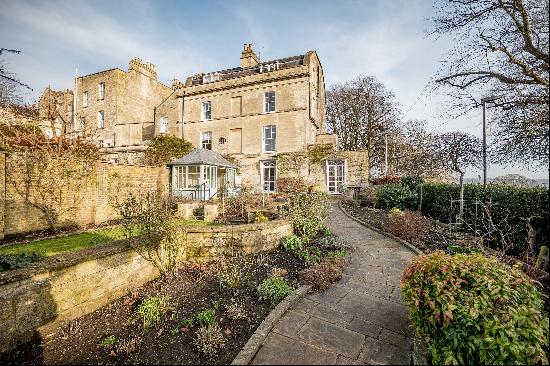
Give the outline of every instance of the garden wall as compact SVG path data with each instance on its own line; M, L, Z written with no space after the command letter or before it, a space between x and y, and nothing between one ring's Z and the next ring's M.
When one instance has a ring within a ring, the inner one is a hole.
M128 292L131 288L138 287L157 277L160 273L153 265L132 249L127 241L119 241L114 243L56 256L27 268L0 273L0 352L7 352L16 345L17 341L27 340L35 336L46 338L60 322L70 320L92 312ZM182 250L178 260L205 261L229 254L265 252L275 249L282 237L292 234L293 230L292 223L284 220L277 220L263 223L229 226L185 226L178 230L178 242Z
M157 190L166 191L168 187L168 170L164 167L159 167L128 165L97 162L89 178L78 184L78 191L65 192L61 199L61 213L60 222L62 226L81 226L94 225L117 218L117 212L113 206L117 201L121 203L130 192L137 195L147 192L152 192ZM7 235L13 235L47 229L49 224L43 212L26 201L24 195L25 182L18 178L11 178L9 172L19 168L21 160L16 154L6 155L0 152L0 239ZM20 175L12 174L12 177L20 177Z

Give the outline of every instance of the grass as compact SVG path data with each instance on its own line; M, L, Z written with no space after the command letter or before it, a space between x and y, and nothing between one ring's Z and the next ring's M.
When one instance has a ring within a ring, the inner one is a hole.
M22 243L4 247L0 247L0 255L29 253L36 253L45 257L57 255L63 253L91 247L98 245L103 244L117 240L124 239L124 234L121 226L113 226L115 227L104 228L50 239L46 239L27 243ZM187 220L179 219L174 222L177 226L191 225L210 226L219 224L210 223L198 220Z

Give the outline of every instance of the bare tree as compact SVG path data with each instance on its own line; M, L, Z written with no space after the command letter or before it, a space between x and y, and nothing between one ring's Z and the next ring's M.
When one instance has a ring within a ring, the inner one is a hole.
M395 130L399 122L400 110L394 94L372 76L360 76L350 81L333 85L327 93L327 124L329 131L338 135L340 148L346 150L368 150L370 169L383 166L384 162L385 134Z
M5 106L7 105L20 103L22 99L21 96L21 87L28 89L32 91L32 88L17 79L16 75L8 71L4 60L0 58L0 105ZM13 53L18 54L22 51L12 49L0 48L0 57L1 57L3 53Z
M439 161L442 167L459 174L460 192L460 204L458 221L461 222L464 210L463 204L464 194L464 178L465 170L470 167L479 167L481 160L481 153L482 149L481 142L477 137L465 133L457 132L443 133L435 139L435 148L439 155Z
M496 146L496 162L508 162L512 159L523 164L531 162L541 166L547 166L549 153L549 129L548 125L549 85L549 0L441 0L436 3L437 14L432 20L433 27L429 34L451 36L455 46L443 64L436 81L438 86L450 92L464 110L478 107L480 97L486 95L498 95L502 97L496 102L497 117L494 131Z

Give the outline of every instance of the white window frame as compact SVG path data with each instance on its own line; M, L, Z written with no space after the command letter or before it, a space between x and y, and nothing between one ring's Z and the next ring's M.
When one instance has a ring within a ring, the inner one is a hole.
M261 191L264 192L269 193L278 191L277 190L277 165L275 160L262 160L264 161L260 161L260 171L261 187ZM273 180L268 182L273 182L273 190L267 189L266 188L265 173L264 168L267 168L267 164L274 167L274 172L275 172Z
M77 123L75 130L81 130L79 131L85 130L86 118L84 117L79 117Z
M264 113L274 113L276 110L276 94L274 90L272 90L264 92ZM270 103L267 96L272 94L273 96L273 108L274 109L270 110Z
M101 110L97 112L97 125L98 129L103 129L105 125L105 115L103 110Z
M98 82L98 100L104 100L105 96L105 84L104 82L100 82L99 84Z
M201 120L204 121L208 121L212 119L212 111L211 107L212 107L211 101L203 101L201 105ZM211 113L210 114L209 118L207 118L207 112ZM205 107L208 106L208 109Z
M266 125L262 126L262 152L267 153L272 153L277 151L277 142L276 138L277 132L277 125L273 124L275 125ZM266 129L268 129L269 127L270 131L271 137L268 139L273 140L273 145L274 149L269 151L266 147ZM273 132L275 135L275 137L273 137Z
M168 133L168 117L166 116L164 116L160 118L159 133L162 134Z
M84 108L88 106L88 91L84 91L86 92L83 92L83 96L82 107Z
M212 133L212 131L206 131L200 133L200 144L201 148L209 150L212 150L213 145L212 142L213 138ZM209 140L205 140L204 136L205 137L208 134L209 136ZM210 144L210 149L208 149L204 146L206 145ZM205 142L205 141L209 141L210 142Z

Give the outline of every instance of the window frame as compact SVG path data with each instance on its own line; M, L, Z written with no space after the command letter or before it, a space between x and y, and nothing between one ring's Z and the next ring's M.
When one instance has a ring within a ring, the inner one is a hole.
M83 92L83 96L82 107L84 108L88 107L89 97L88 91L84 91L86 92Z
M104 100L105 98L105 82L99 82L98 85L98 100Z
M168 133L168 122L169 124L168 117L166 116L164 116L160 118L159 127L159 134L164 134Z
M275 113L276 111L276 92L273 90L268 91L264 92L264 105L263 112L264 114ZM271 95L272 93L273 97L273 110L270 110L269 105L270 107L270 101L266 98L268 98L268 94Z
M262 126L262 152L265 153L275 153L277 150L277 144L276 140L277 134L277 126L278 125L275 124L271 125L266 125ZM268 150L266 147L266 129L270 128L270 135L269 140L273 140L273 150Z
M203 131L205 132L200 132L200 145L202 149L211 150L212 150L213 144L212 145L213 137L212 131ZM205 140L203 136L207 134L209 134L209 140ZM210 146L210 148L206 148L205 145ZM205 141L209 141L210 142L205 142Z
M201 121L208 121L212 120L212 104L210 100L206 101L203 101L201 104ZM208 109L207 111L205 107L207 105L208 105ZM209 113L209 117L207 119L207 112Z
M276 160L260 160L260 176L261 192L268 193L277 192L277 167ZM265 169L270 169L272 166L274 170L273 179L267 182L265 179ZM266 183L270 185L266 190ZM273 189L270 188L272 184Z
M100 129L104 129L105 125L105 115L104 110L99 110L97 113L97 128ZM100 120L100 116L101 114L101 118ZM101 125L100 123L101 120Z

